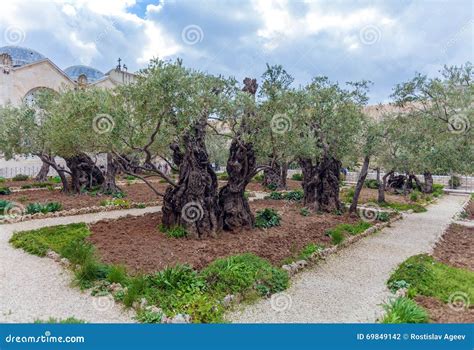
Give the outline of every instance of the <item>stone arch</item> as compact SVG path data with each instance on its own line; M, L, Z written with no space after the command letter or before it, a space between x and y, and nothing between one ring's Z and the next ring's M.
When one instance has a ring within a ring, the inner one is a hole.
M58 92L48 87L39 86L31 89L27 92L23 98L23 102L31 108L34 104L39 93L43 91L47 91L56 94L58 94Z

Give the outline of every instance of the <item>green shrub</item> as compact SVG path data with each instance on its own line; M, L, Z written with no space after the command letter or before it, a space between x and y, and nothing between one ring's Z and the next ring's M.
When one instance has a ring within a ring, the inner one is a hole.
M229 175L225 172L218 174L218 179L222 181L227 181L229 179Z
M22 188L25 188L25 186L28 186L36 188L46 188L52 185L48 182L36 182L38 183L34 183L30 185L23 185Z
M71 241L64 246L59 252L62 256L66 258L75 265L79 264L80 265L84 264L87 260L92 258L94 254L94 246L90 243L85 241L84 238L80 237Z
M389 213L385 212L380 212L382 211L378 212L377 216L377 220L383 222L388 222L390 220L390 216Z
M106 279L111 283L119 283L123 285L127 283L128 277L126 268L122 265L113 265L109 267L108 273Z
M303 181L303 175L300 173L296 173L292 175L291 179L295 181Z
M7 208L8 208L13 204L9 201L5 200L0 200L0 216L4 215L4 213L6 209Z
M117 191L113 193L112 192L112 196L114 199L118 199L125 198L127 196L126 193L125 193L121 191Z
M281 192L272 191L268 197L270 199L276 200L280 200L284 199L284 194Z
M258 182L262 182L264 178L263 174L259 174L257 175L256 175L253 177L253 181Z
M27 175L22 174L19 174L15 175L12 179L12 181L25 181L29 179L29 176Z
M161 323L161 322L163 318L163 313L149 311L147 310L141 310L137 313L136 320L142 323Z
M161 225L160 223L159 230L164 233L169 237L174 238L182 238L187 236L187 232L185 228L182 226L176 226L169 228L165 227L162 223Z
M102 206L114 206L118 207L125 208L125 209L130 208L131 203L127 200L126 199L114 198L115 199L110 199L101 201L100 204Z
M297 258L300 260L306 260L310 258L312 254L318 251L321 251L325 248L322 246L317 244L311 243L305 246L299 254Z
M456 268L439 262L435 260L430 256L425 254L421 254L409 258L399 266L386 283L391 290L398 288L399 281L404 281L408 284L415 294L420 294L426 296L436 297L446 303L449 299L449 296L456 292L462 291L467 294L470 300L474 300L474 272L466 269Z
M421 193L417 190L415 190L410 193L410 200L414 202L416 202L420 199L421 195Z
M364 221L360 221L354 224L348 224L346 223L340 224L327 231L327 234L332 237L333 233L338 232L338 233L354 235L360 234L372 226L372 224L368 222Z
M7 195L11 194L11 191L9 187L0 187L0 195Z
M303 190L294 190L296 191L291 191L284 193L284 199L294 201L299 201L303 199L304 195L304 194Z
M459 188L461 184L461 180L460 177L454 175L450 178L449 182L449 186L454 189Z
M301 208L300 211L300 215L305 216L309 216L311 212L310 211L308 208L304 207L305 208Z
M268 228L281 225L280 224L281 217L274 209L268 208L263 209L265 210L261 210L257 211L257 214L255 220L255 226L259 228Z
M89 236L90 232L86 224L82 223L75 223L77 224L62 225L42 228L37 230L26 231L14 233L9 242L16 248L20 248L29 253L40 256L45 256L48 250L50 249L60 254L63 249L73 241L79 239L83 239Z
M149 276L148 279L153 287L159 288L163 290L172 291L191 292L195 292L204 288L204 280L198 276L197 272L192 269L189 265L181 265L179 264L173 267L170 267L157 273L153 276Z
M355 189L352 187L348 189L344 196L345 202L351 203L355 194Z
M19 188L24 189L30 189L34 186L30 184L26 184L28 185L23 185Z
M131 175L127 175L126 174L125 179L129 181L132 181L138 178L134 177L136 176Z
M331 237L333 245L338 245L342 243L344 241L345 237L343 232L339 231L329 231L329 236Z
M137 301L145 294L147 287L146 278L142 275L137 275L130 280L127 291L124 296L123 303L128 307L132 306L133 302Z
M53 177L52 177L48 180L51 182L55 184L58 184L62 182L60 177L59 176L55 176Z
M443 195L444 191L443 192L444 186L440 184L433 184L432 189L432 195L437 198Z
M396 299L391 301L383 306L386 312L386 314L382 320L382 323L388 324L409 323L427 323L429 319L427 312L414 301L405 297L400 297Z
M84 289L92 287L94 281L106 278L108 273L108 266L99 262L95 258L91 257L85 260L82 265L75 271L75 281L77 285Z
M378 189L378 185L379 185L377 180L375 179L368 179L364 181L364 186L371 189Z
M273 183L269 183L266 187L268 189L272 191L274 191L278 188L277 184Z
M268 261L249 253L248 253L217 260L212 263L201 272L201 276L206 280L209 289L221 295L240 293L245 293L252 289L257 291L262 294L279 292L286 289L289 281L288 274L284 270L273 267Z
M4 177L0 177L0 183L2 183L6 182L6 179Z
M45 204L37 203L31 203L27 205L26 209L26 213L29 214L43 213L56 212L61 210L62 209L62 205L60 203L56 202L50 202Z

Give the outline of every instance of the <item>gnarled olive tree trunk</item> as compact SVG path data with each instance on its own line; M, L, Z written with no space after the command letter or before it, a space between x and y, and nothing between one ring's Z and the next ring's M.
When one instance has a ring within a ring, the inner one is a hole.
M80 154L72 157L65 158L66 163L70 171L71 177L71 191L75 193L79 193L85 189L89 190L97 186L102 185L104 181L104 177L101 171L94 162L88 155L84 154Z
M113 193L120 192L120 188L117 186L116 181L116 175L118 171L118 166L117 162L112 155L113 154L107 153L107 167L105 173L104 181L102 185L102 191L106 193Z
M393 170L392 170L388 172L382 177L382 181L379 181L378 186L378 203L384 203L385 201L385 192L387 184L387 178L393 174Z
M275 188L275 190L285 190L287 186L286 180L288 167L288 163L280 164L276 162L270 165L271 167L264 169L264 175L262 185L266 187L273 185Z
M35 181L39 182L43 182L47 181L49 172L50 166L49 164L43 161L42 160L42 165L40 169L35 178Z
M426 193L432 193L433 191L433 178L431 172L427 171L425 171L423 175L424 175L424 181L423 192Z
M177 184L167 189L164 198L162 211L163 215L162 222L165 227L170 228L177 226L183 226L187 232L197 238L215 235L222 227L222 219L217 197L218 183L216 175L209 161L205 143L207 114L202 116L189 132L183 137L183 150L176 144L170 145L173 152L173 160L179 168L179 180Z
M325 155L314 165L312 160L307 158L302 158L299 162L302 169L303 177L304 205L310 209L316 211L330 212L337 211L341 211L343 207L339 199L339 175L341 167L341 162L335 158Z
M37 154L37 155L42 161L42 162L47 164L53 168L58 174L61 180L62 184L62 191L65 192L69 192L70 188L67 177L66 178L66 173L71 173L65 169L64 168L64 167L56 163L55 157L47 154Z
M351 205L348 212L352 213L356 211L360 194L364 185L364 183L368 173L368 169L370 160L370 156L365 156L364 159L363 165L356 185L354 194L353 199Z
M245 188L251 180L253 176L256 164L254 152L251 144L241 144L237 140L233 140L231 144L229 157L226 169L229 176L228 183L219 191L219 203L222 210L223 222L223 228L227 230L243 227L252 228L255 222L254 217L249 206L248 201L245 197Z
M252 117L252 114L247 113L242 121L238 132L232 141L226 168L229 177L226 185L219 191L219 204L221 208L223 221L223 229L230 230L243 227L251 228L255 225L255 220L245 195L245 190L255 173L256 167L256 159L252 144L244 141L242 135L249 132L246 119ZM255 96L258 86L255 79L245 78L243 91Z

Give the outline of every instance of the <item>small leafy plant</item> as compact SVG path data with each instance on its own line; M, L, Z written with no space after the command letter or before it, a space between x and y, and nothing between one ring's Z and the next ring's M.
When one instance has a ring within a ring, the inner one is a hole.
M27 175L22 174L19 174L15 175L12 179L12 181L25 181L29 179L29 176Z
M129 208L131 204L130 203L128 200L119 198L113 198L115 199L110 199L101 201L100 204L102 206L114 206L124 208Z
M31 203L27 205L26 209L26 213L29 214L43 213L43 214L47 213L61 211L62 207L61 203L57 202L49 202L45 204L37 203Z
M165 227L162 223L159 227L159 230L164 233L169 237L174 238L182 238L187 236L187 232L185 228L182 226L176 226L169 228Z
M300 215L305 216L305 217L310 215L311 212L310 211L308 208L304 207L305 208L301 208L300 211Z
M7 195L11 194L11 191L9 187L0 187L0 195Z
M383 306L386 312L386 314L382 320L382 323L396 324L399 323L427 323L429 319L427 312L414 301L408 298L404 297L399 297L396 299L391 301Z
M302 181L303 179L303 175L300 173L296 173L292 175L291 179L295 181Z
M372 189L378 189L378 181L375 179L366 179L364 183L365 187Z
M281 217L274 209L270 208L264 208L266 209L257 211L256 219L255 222L255 226L259 228L268 228L281 225L280 224Z

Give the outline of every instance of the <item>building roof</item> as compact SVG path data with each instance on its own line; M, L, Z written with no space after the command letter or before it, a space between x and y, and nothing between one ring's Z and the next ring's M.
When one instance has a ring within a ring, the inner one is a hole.
M106 75L100 71L94 68L89 66L80 65L76 65L67 68L63 71L73 80L77 80L80 75L84 75L86 76L89 83L91 83L103 78Z
M11 56L13 63L13 67L18 67L36 62L45 59L45 56L36 51L32 49L23 47L15 46L4 46L0 48L0 54L5 53Z

